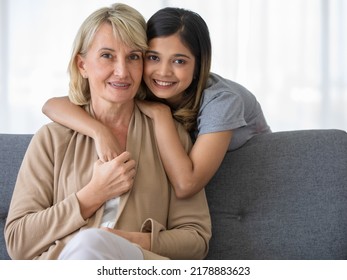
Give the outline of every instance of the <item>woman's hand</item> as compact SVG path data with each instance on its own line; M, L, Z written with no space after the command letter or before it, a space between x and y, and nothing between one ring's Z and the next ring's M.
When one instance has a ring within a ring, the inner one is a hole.
M94 169L92 178L91 183L95 186L95 190L101 193L102 192L105 197L105 201L115 197L117 197L129 191L133 185L135 174L135 161L131 157L130 152L123 152L122 154L110 161L106 162L97 161L94 165Z
M136 100L136 102L140 110L151 119L155 120L161 117L163 113L164 114L169 114L170 117L171 115L171 110L169 106L162 103L156 102L152 102L144 100Z
M151 246L151 233L135 232L128 232L121 230L114 229L108 228L100 228L102 229L109 232L116 234L124 238L133 243L138 244L142 248L148 250L150 250Z
M127 192L132 188L136 171L135 169L136 165L129 152L124 152L112 160L107 162L103 162L99 160L95 162L91 181L76 194L79 201L81 214L84 219L86 219L93 215L105 201L119 196Z

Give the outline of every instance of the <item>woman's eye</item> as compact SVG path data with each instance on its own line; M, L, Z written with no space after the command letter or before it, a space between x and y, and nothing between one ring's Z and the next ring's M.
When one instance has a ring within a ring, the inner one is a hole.
M133 54L129 56L129 59L132 60L137 60L141 59L141 56L137 54Z
M105 53L100 56L107 59L113 58L112 57L112 55L108 53Z

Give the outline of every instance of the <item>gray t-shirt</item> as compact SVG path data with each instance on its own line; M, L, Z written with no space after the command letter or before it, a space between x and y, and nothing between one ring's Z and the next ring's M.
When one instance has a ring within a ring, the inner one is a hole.
M207 85L203 93L201 104L197 120L197 130L194 134L194 137L204 134L229 130L233 130L233 135L232 140L229 146L228 151L234 150L246 143L249 139L258 134L272 132L266 121L260 105L253 94L241 85L229 80L223 78L211 72Z

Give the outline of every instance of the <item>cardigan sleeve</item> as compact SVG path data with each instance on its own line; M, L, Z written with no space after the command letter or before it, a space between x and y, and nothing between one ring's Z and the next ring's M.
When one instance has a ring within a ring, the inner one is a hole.
M87 223L80 214L79 205L76 195L73 193L67 196L62 201L56 201L56 196L57 190L54 186L54 177L61 167L57 163L56 155L63 152L65 142L52 136L49 127L45 126L34 135L32 140L28 147L18 174L17 180L11 202L8 216L5 228L5 237L9 254L12 259L33 259L37 258L46 251L57 244L59 240L65 237Z
M182 199L172 203L172 210L169 219L170 223L167 229L155 220L151 219L146 220L142 228L142 232L151 232L151 251L162 256L166 256L171 259L202 259L207 255L209 247L209 241L211 237L211 230L210 217L207 208L204 191L202 191L191 198L183 200Z

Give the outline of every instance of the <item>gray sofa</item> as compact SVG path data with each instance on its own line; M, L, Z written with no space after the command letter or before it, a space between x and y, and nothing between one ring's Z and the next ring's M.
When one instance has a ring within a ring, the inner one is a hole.
M280 132L253 137L246 145L235 151L227 154L221 167L206 188L213 224L213 237L210 243L210 251L206 259L296 259L347 259L347 133L340 130L303 130ZM4 225L17 173L31 135L20 135L0 134L0 193L1 201L0 206L1 230L3 234ZM0 240L0 259L9 259L2 234Z

